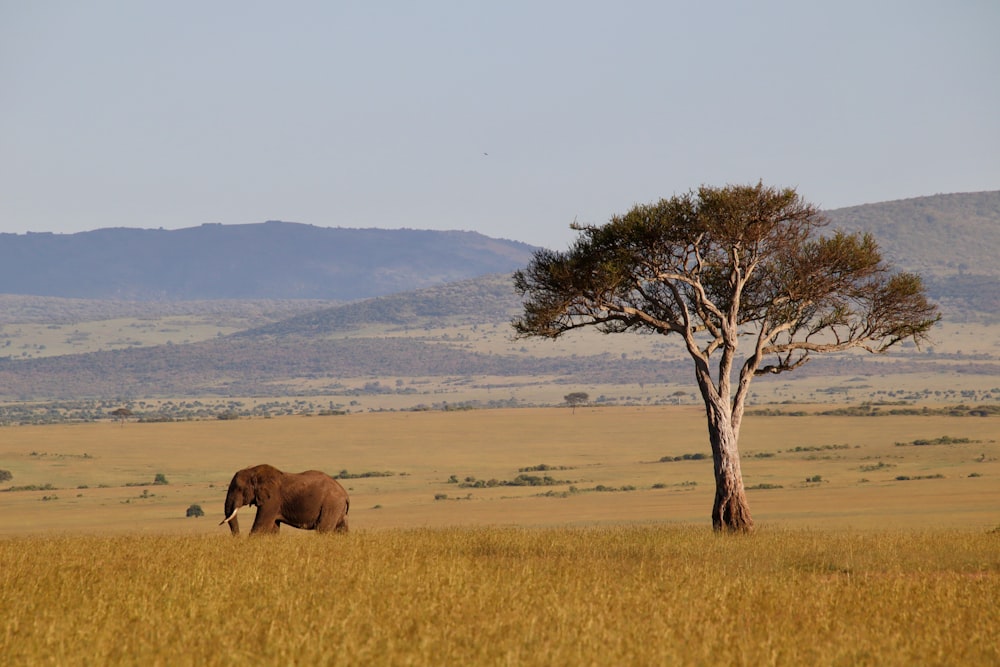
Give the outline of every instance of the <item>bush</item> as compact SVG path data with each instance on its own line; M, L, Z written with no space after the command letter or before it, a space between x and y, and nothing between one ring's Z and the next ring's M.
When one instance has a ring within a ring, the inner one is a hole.
M51 483L41 484L42 485L35 484L5 488L4 491L14 492L27 491L36 491L57 490Z
M388 471L370 471L359 473L351 473L347 470L343 469L338 474L333 476L336 479L357 479L364 478L387 477L395 476L395 473Z
M175 418L169 415L157 414L151 414L149 415L145 415L139 418L139 423L163 423L174 422Z
M8 470L0 469L0 482L10 481L13 477L13 474Z
M895 477L896 482L897 481L924 480L933 479L940 479L945 478L943 474L938 473L938 474L923 475L917 476L910 476L902 475Z
M200 505L196 504L192 504L187 508L186 513L186 517L199 517L204 516L204 512Z
M876 464L865 464L861 466L857 469L862 472L872 472L887 469L895 466L895 464L891 464L881 461Z
M157 473L154 478L154 485L165 485L169 484L168 480L163 473Z
M906 446L927 446L940 445L967 444L977 442L967 438L955 438L948 436L931 439L917 439L910 442L896 442L895 446L899 447Z
M702 460L708 458L708 455L702 452L698 452L696 453L686 453L682 455L674 456L665 456L660 459L659 462L672 462L679 461Z

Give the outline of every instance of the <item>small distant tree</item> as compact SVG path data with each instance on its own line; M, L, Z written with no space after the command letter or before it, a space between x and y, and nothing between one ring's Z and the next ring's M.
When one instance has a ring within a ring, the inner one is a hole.
M10 481L13 477L13 474L8 470L0 469L0 482Z
M573 392L564 396L564 401L572 408L574 413L577 406L586 404L589 399L589 394L585 392Z
M154 478L154 485L165 485L169 484L169 483L164 473L157 473Z
M187 508L186 513L186 517L199 517L204 516L204 512L200 505L196 504L192 504Z
M130 409L125 407L121 407L109 413L113 417L117 419L123 427L128 417L133 416L134 413Z
M824 237L817 232L827 221L818 209L802 200L793 188L780 189L758 185L707 187L649 205L640 205L602 226L573 226L580 234L570 251L537 250L527 268L514 274L514 284L524 297L523 314L512 323L518 335L556 338L577 328L594 327L606 333L640 331L678 337L693 361L695 379L705 405L716 483L712 517L714 529L747 533L753 526L742 478L738 442L749 387L754 376L789 372L804 365L815 354L857 349L880 354L907 338L919 344L939 318L937 308L928 302L921 279L915 274L891 272L872 235L837 232Z

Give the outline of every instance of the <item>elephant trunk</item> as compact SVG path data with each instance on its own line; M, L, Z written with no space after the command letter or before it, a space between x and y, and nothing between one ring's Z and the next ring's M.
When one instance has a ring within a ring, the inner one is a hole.
M226 523L228 523L232 534L237 536L239 533L239 524L237 514L239 507L234 498L228 497L227 498L225 506L226 517L219 525Z

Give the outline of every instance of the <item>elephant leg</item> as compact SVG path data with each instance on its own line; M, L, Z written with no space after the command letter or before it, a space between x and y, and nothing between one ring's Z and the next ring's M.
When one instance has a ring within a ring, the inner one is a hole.
M347 520L346 513L342 507L335 506L333 507L327 507L323 509L316 526L317 532L347 532Z
M251 529L251 534L261 533L262 534L274 534L279 533L280 525L277 521L277 513L258 506L258 508L254 523Z

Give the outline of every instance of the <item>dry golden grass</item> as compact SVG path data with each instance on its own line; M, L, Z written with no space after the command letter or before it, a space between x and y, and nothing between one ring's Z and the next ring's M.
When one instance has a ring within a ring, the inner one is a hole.
M389 471L393 476L345 480L352 496L351 525L358 528L448 527L465 525L576 526L648 522L698 523L708 526L713 489L710 461L659 462L662 457L708 452L704 415L695 407L534 409L445 412L357 414L342 416L118 425L110 423L3 428L0 434L0 468L12 471L15 478L0 487L52 485L53 489L0 493L5 512L0 535L71 533L167 533L226 534L218 525L227 483L237 469L265 461L292 472L316 467L331 473ZM957 527L984 530L1000 525L1000 455L995 418L911 417L748 417L743 434L744 473L757 523L796 527L908 528ZM565 493L571 486L460 488L449 477L512 480L522 468L542 464L569 468L547 473L583 492L548 498L541 493ZM896 443L944 436L968 440L966 444L897 448ZM190 504L201 504L208 518L187 519L184 512ZM165 486L133 487L126 484L151 483L158 472L171 482ZM591 491L598 488L636 487L629 491ZM823 482L805 482L818 474ZM757 490L759 484L782 487Z
M742 442L746 483L781 486L748 492L759 530L749 537L719 537L710 532L711 464L706 460L660 462L661 458L707 451L704 416L694 407L401 413L154 424L93 424L3 428L0 434L0 467L15 473L8 485L52 485L52 489L0 493L5 519L0 528L0 651L7 664L359 664L382 665L794 664L827 665L997 664L1000 588L999 448L994 418L906 417L748 417ZM352 495L351 534L326 536L285 528L277 538L231 539L219 524L227 481L236 469L262 461L294 470L392 471L394 476L345 480ZM567 468L541 473L573 482L550 487L459 488L449 477L511 480L521 468L543 464ZM970 442L914 447L894 444L943 436ZM169 485L134 487L159 473L166 475ZM197 502L207 517L185 519L185 508Z
M467 528L360 531L344 536L244 539L185 536L37 537L0 540L0 650L7 664L133 664L188 665L270 664L461 665L792 665L997 665L1000 586L1000 535L951 531L893 533L763 530L750 537L719 537L700 527L649 526L576 529Z

